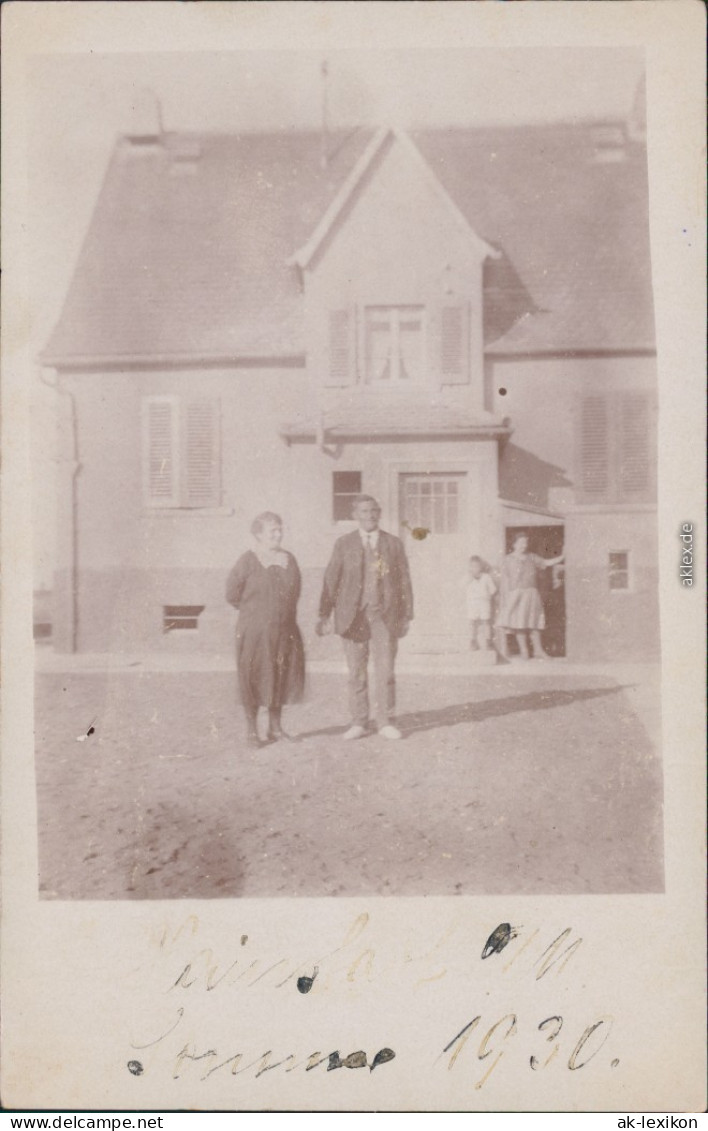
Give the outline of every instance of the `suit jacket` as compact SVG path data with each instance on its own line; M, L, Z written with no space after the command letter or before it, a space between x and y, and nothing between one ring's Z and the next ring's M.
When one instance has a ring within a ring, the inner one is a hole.
M320 618L328 618L334 609L334 632L346 637L360 608L364 587L365 553L359 529L340 537L336 542L325 573L319 611ZM377 552L382 562L382 598L381 615L391 634L398 639L413 616L413 595L407 559L401 539L379 529Z

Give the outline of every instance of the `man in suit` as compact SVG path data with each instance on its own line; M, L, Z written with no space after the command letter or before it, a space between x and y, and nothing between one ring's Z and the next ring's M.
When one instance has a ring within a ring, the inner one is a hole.
M334 629L342 638L348 670L349 704L352 722L343 737L348 740L361 738L367 734L369 722L368 668L369 653L373 653L375 718L379 734L388 739L401 739L401 732L390 722L395 700L394 666L399 638L405 635L413 615L412 590L407 560L401 539L379 529L380 506L372 496L360 495L354 500L353 515L360 528L337 539L324 579L320 603L317 631L321 634L334 611Z

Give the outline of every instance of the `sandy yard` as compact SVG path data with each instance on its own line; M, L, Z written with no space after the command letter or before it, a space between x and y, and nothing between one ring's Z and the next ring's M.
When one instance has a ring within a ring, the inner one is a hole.
M36 687L36 757L41 895L46 898L101 899L642 892L662 889L662 783L656 738L639 705L651 692L603 674L570 674L554 663L539 666L535 674L400 675L398 718L405 740L391 743L374 736L348 744L339 738L346 723L346 677L342 674L310 673L306 703L287 709L283 722L299 741L246 750L233 673L222 671L38 672ZM95 734L77 742L93 722Z

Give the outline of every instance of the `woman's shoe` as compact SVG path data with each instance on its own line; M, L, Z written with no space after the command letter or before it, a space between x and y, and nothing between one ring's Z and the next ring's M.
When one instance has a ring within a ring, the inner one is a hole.
M269 726L267 733L267 741L270 742L282 741L293 742L297 741L296 738L287 733L279 726Z
M255 731L249 731L246 736L246 746L250 749L261 749L265 744Z

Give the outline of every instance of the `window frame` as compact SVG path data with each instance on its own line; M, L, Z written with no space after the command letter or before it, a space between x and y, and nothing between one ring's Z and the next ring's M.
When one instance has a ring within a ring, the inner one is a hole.
M610 594L618 594L631 593L634 589L631 551L627 549L610 549L607 553L607 589ZM623 569L613 569L612 564L612 557L622 555L626 558L626 567ZM612 576L620 574L625 575L627 584L623 586L612 586L611 581Z
M376 303L367 303L362 305L361 324L360 353L361 360L360 375L361 384L368 389L379 390L393 389L400 390L419 388L425 385L428 365L428 310L424 303L402 303L398 304ZM388 316L396 314L390 325L390 332L392 336L392 360L395 364L395 374L385 380L378 379L371 376L368 343L369 318L377 313ZM407 312L420 318L420 346L421 368L419 376L409 378L400 377L401 368L400 327L401 315Z
M410 516L405 513L406 509L405 503L408 498L406 487L407 483L415 482L420 487L427 484L431 489L427 494L420 490L416 493L418 517L413 528L420 526L439 537L459 537L461 533L461 491L460 486L465 476L464 472L437 470L430 472L401 472L399 478L399 515L402 515L407 528L411 529ZM436 499L442 500L442 508L444 529L436 529L434 503ZM431 515L429 527L424 525L425 521L420 514L424 498L429 501ZM455 493L444 491L437 493L432 489L436 482L444 484L456 483ZM454 529L449 528L449 520L453 509L450 505L450 497L455 497L454 513L455 517Z
M353 498L362 493L362 484L363 474L361 470L355 469L340 469L332 471L331 490L332 516L332 522L335 524L354 521L352 517L351 513L346 517L338 518L336 514L336 499ZM341 491L337 492L335 486L335 477L339 475L347 475L345 474L358 475L359 483L358 490L350 492Z
M205 605L162 605L162 634L166 636L176 631L194 633L199 632L199 619L206 607ZM182 610L170 614L168 610Z

